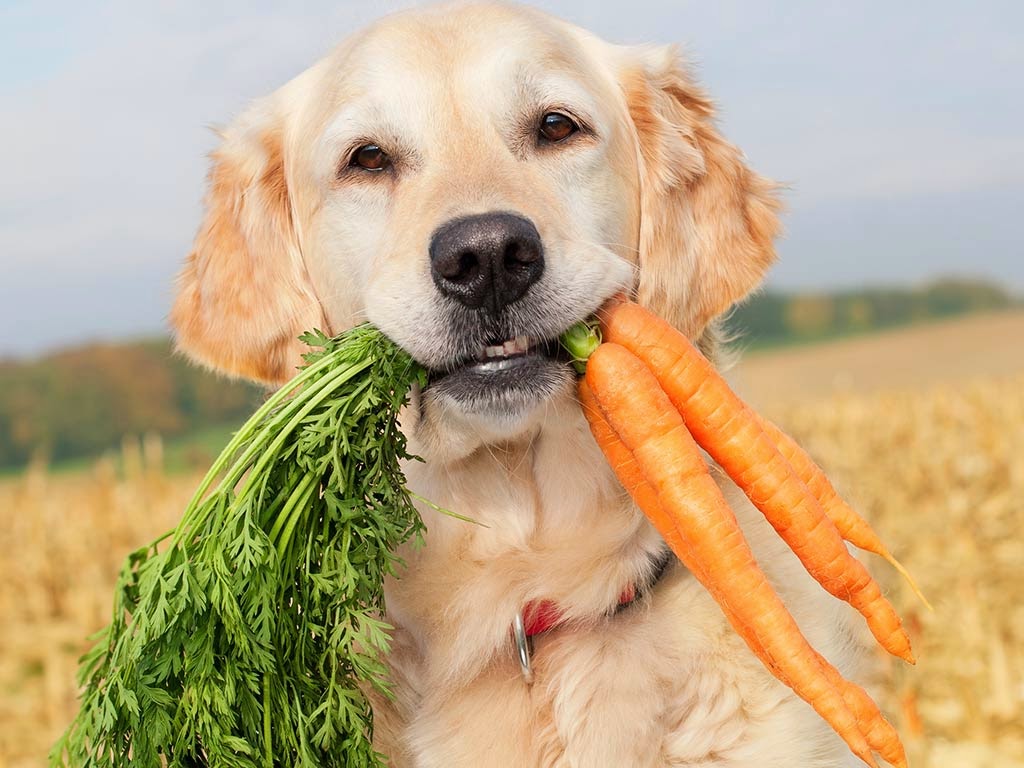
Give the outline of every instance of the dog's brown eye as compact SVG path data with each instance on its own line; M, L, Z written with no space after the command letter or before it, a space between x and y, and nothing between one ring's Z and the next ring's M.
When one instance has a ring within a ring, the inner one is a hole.
M380 171L385 169L389 163L388 155L377 144L367 144L360 147L353 153L350 164L369 171Z
M549 112L543 116L539 132L542 138L549 142L556 143L564 140L579 130L578 125L570 118L562 113L554 112Z

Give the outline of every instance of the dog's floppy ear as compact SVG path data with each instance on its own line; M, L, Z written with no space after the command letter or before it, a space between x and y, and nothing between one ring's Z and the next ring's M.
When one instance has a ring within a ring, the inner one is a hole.
M622 80L630 116L636 129L639 151L641 212L638 299L692 338L698 338L709 322L755 288L774 259L773 240L779 230L776 185L748 169L739 150L720 135L714 123L712 103L693 82L676 48L670 47L632 49Z
M185 267L179 277L178 292L170 317L180 349L201 363L230 374L269 383L282 383L300 362L301 346L296 337L304 330L323 326L323 315L306 273L293 220L284 152L284 129L273 100L257 103L223 132L223 144L213 153L205 215Z

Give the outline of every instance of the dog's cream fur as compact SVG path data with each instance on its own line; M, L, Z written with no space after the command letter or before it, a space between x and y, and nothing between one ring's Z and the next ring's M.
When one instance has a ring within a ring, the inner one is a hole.
M207 216L184 271L172 316L181 349L214 368L271 383L283 382L299 361L298 332L314 326L336 332L368 317L428 366L443 365L455 344L447 307L431 282L426 251L431 232L453 216L510 209L534 221L545 243L545 274L522 304L537 335L554 336L622 286L689 335L709 345L713 320L756 286L773 258L777 206L770 183L753 173L714 127L712 106L672 49L618 47L529 8L472 4L421 10L391 17L352 39L236 120L213 158ZM771 677L728 626L714 602L688 572L678 565L635 605L609 617L622 586L649 571L660 540L616 483L587 429L568 382L556 395L499 412L468 409L425 389L402 418L413 449L427 460L407 467L410 486L422 496L485 524L472 525L422 509L429 532L425 548L404 553L409 567L387 589L389 620L396 626L391 663L397 698L375 703L377 741L394 766L837 766L852 759L839 740L807 705ZM821 591L734 486L722 482L757 556L810 640L846 674L858 675L860 633L845 607ZM568 622L535 639L536 683L525 685L510 643L509 622L527 600L556 599ZM532 141L536 118L551 108L568 112L589 127L564 146L538 147ZM372 141L386 148L395 164L386 174L365 174L346 167L353 148Z

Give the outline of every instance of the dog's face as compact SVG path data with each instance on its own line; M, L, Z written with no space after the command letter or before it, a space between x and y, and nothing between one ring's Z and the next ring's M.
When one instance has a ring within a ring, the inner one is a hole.
M557 351L557 335L623 288L693 336L754 286L771 260L776 223L770 185L745 168L736 150L717 135L706 98L692 85L672 50L614 47L534 10L477 5L423 10L389 18L349 42L236 121L215 156L206 220L187 265L172 318L182 348L215 368L275 383L285 380L299 361L298 333L315 325L336 332L364 319L374 322L432 372L421 409L431 420L466 419L499 436L521 431L548 400L571 392L572 371Z
M343 327L364 314L432 371L427 395L452 409L490 421L518 422L570 382L570 368L556 356L558 335L631 280L630 252L637 240L636 158L630 126L611 79L585 76L589 69L580 44L564 35L537 35L537 27L516 13L490 11L482 27L458 15L437 11L391 21L356 40L330 78L336 87L311 159L322 202L312 230L310 269L331 328Z

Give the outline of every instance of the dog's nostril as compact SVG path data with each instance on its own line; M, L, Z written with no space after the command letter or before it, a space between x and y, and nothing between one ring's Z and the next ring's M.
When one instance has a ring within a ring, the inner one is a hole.
M476 275L479 270L479 261L475 253L471 251L466 251L460 255L455 273L447 277L458 282L464 282L471 281Z
M461 254L459 260L459 272L464 274L476 266L478 262L476 255L471 251L466 251Z
M479 259L476 253L470 249L452 254L452 257L435 262L434 269L445 279L454 283L464 283L473 280L479 272Z
M513 269L536 261L540 254L538 250L528 247L524 247L520 242L514 241L508 245L505 252L504 261L506 268Z
M521 249L517 242L512 242L506 248L504 256L504 264L507 269L514 269L521 265L521 260L519 256Z

